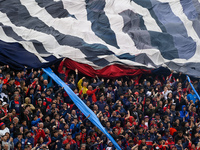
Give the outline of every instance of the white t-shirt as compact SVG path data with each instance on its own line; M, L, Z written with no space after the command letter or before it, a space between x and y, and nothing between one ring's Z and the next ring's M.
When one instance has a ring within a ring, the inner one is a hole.
M7 127L3 130L0 130L0 137L4 136L6 134L4 133L8 133L6 132L10 133L9 129Z

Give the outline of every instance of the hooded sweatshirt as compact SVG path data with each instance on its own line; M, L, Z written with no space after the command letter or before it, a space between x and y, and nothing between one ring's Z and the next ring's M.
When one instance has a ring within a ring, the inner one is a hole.
M180 117L183 118L185 117L185 121L188 121L189 119L189 115L187 111L185 110L184 112L183 108L185 107L186 109L186 106L184 104L182 107L182 111L180 111ZM188 115L187 117L185 116Z

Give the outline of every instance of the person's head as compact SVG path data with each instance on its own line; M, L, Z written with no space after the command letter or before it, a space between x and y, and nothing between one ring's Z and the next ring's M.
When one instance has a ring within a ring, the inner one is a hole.
M94 104L93 106L93 110L99 111L98 110L98 105Z
M34 121L36 121L38 118L38 116L36 115L33 116Z
M13 119L13 123L16 124L18 124L19 120L17 117L14 117Z
M88 90L92 91L93 89L91 85L88 85Z
M170 135L170 133L168 129L165 130L165 135L168 136Z
M80 133L77 133L75 137L76 140L80 140L81 138L80 137Z
M4 139L2 140L7 142L8 138L5 134L2 138Z
M112 114L112 116L116 117L117 116L116 111L113 111Z
M80 150L86 150L86 144L81 144L81 146Z
M141 142L143 145L146 144L146 140L147 139L143 138L142 137Z
M15 94L14 96L14 100L17 101L19 100L19 95Z
M106 127L109 128L110 128L110 122L108 120L106 123Z
M103 93L101 93L99 100L102 101L104 101L105 98Z
M18 141L15 146L16 148L20 148L21 150L22 146L22 143Z
M54 137L58 137L58 130L54 130L53 133L53 135Z
M46 87L48 84L48 80L43 80L43 83Z
M38 144L42 144L44 141L43 137L40 136L38 139L38 143L37 141Z
M184 111L186 111L186 106L184 104L182 107L183 112Z
M26 137L30 138L31 136L31 132L29 131L26 132Z
M0 124L1 131L2 130L4 130L6 126L5 125L2 121Z
M148 105L149 105L151 101L150 98L147 98L145 102L147 106Z
M183 136L183 131L181 130L178 131L178 136L181 137Z
M145 122L148 122L149 121L149 117L147 116L145 116L144 119Z
M138 130L141 135L143 132L143 128L141 126Z
M120 127L121 123L121 121L117 121L116 123L116 127Z
M164 118L164 121L169 122L170 121L169 116L166 115L162 118Z
M41 121L38 125L39 128L43 129L44 125Z
M26 126L27 124L26 120L22 120L22 125Z
M86 142L89 143L91 142L91 140L90 136L87 136L86 138Z
M17 137L20 141L21 140L23 136L22 133L18 133Z
M72 139L72 133L70 131L67 135L67 139L70 139L68 140Z
M122 145L122 141L120 139L116 139L117 144L120 146Z
M177 143L178 145L182 144L182 140L180 139L178 139Z
M171 142L173 139L174 138L170 135L168 138L169 141Z
M115 128L114 127L113 132L116 136L118 134L118 130L119 129Z
M88 82L89 81L85 80L83 82L83 87L87 87L88 86Z
M154 127L152 125L150 128L150 133L152 133L152 135L155 131Z
M153 109L153 105L150 103L148 107L150 108L148 109Z

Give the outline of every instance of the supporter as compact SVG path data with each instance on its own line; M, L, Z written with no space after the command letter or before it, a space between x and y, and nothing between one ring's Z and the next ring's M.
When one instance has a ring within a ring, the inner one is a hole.
M192 150L199 146L200 104L198 97L191 88L184 75L180 76L172 72L168 77L164 76L148 75L142 74L138 76L133 76L121 77L117 79L104 79L85 77L75 69L75 72L64 67L64 59L58 68L59 77L66 82L74 92L95 113L106 130L114 138L121 148L126 150L141 149L161 149L165 150L178 149L187 149ZM90 122L90 114L87 118L83 114L73 102L63 88L59 86L54 82L41 70L29 70L15 71L4 65L4 69L0 69L0 123L1 149L33 149L68 150L66 149L85 150L95 149L104 150L109 150L114 149L113 143ZM199 82L194 79L197 89Z

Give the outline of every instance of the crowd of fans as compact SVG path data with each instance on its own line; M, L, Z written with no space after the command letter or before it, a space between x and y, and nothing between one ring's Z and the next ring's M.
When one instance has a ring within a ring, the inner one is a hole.
M63 66L64 59L60 64L57 71L56 66L51 66L54 71L97 116L102 124L120 146L122 150L147 150L156 149L165 150L193 150L200 149L200 144L199 140L200 134L200 102L184 76L181 73L174 75L173 72L168 76L152 76L152 74L135 76L123 77L115 79L99 79L98 76L94 78L80 76L78 70L72 71ZM30 70L14 71L7 65L2 65L0 69L0 148L6 150L102 150L115 150L115 148L110 140L95 126L88 119L90 115L85 117L69 97L68 94L41 70ZM200 93L200 83L194 79L193 85Z

